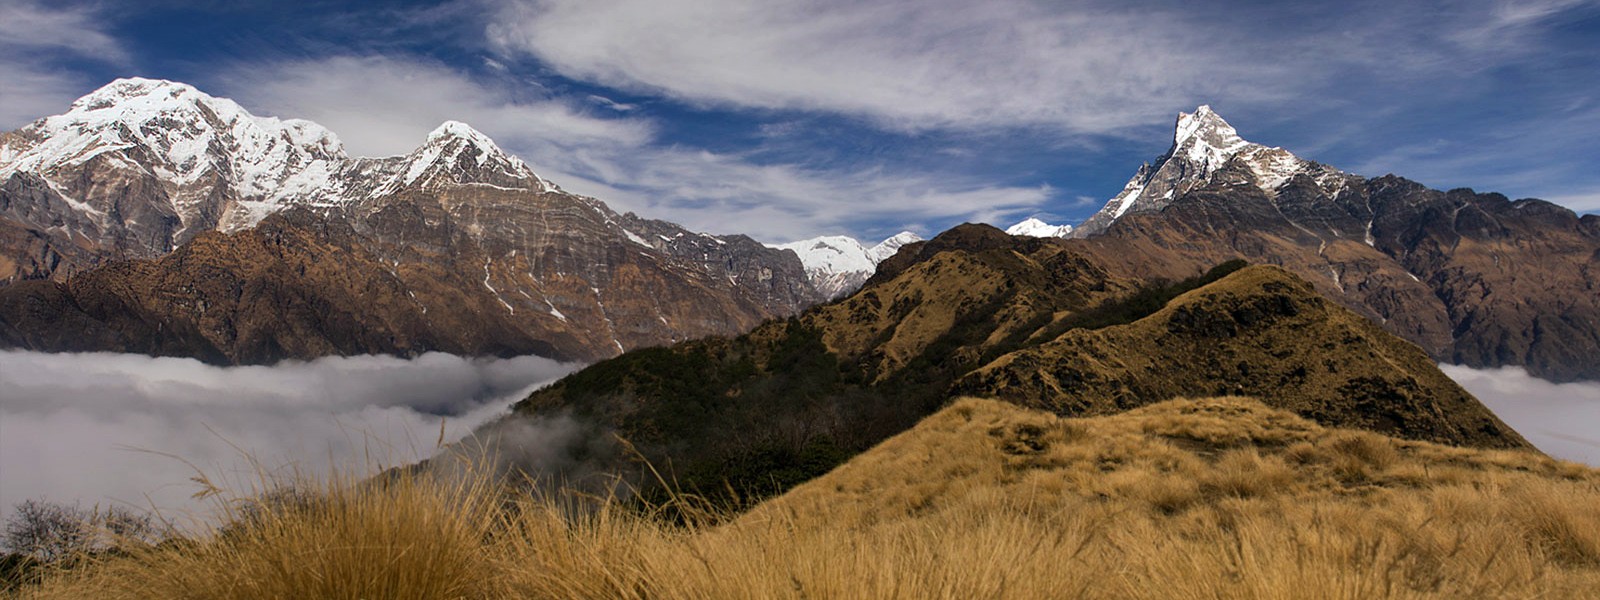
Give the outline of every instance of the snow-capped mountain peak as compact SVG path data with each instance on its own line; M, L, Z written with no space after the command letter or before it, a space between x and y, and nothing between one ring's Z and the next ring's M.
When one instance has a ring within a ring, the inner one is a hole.
M878 264L894 254L901 246L923 240L917 234L907 231L903 231L869 248L853 238L846 236L825 236L784 244L768 245L774 248L792 250L797 254L809 278L817 289L826 297L835 298L855 290L875 272Z
M492 139L464 122L446 121L429 133L423 144L411 153L400 158L403 164L394 177L378 189L375 194L387 193L407 186L447 184L485 184L506 187L532 187L541 191L551 191L556 187L535 174L521 159L502 150Z
M75 101L66 113L41 119L0 138L0 179L25 171L49 181L54 191L66 198L100 196L92 191L119 178L149 179L153 186L141 186L156 202L168 205L179 222L179 232L249 226L280 207L286 199L328 186L329 176L347 159L341 141L330 131L310 121L256 117L232 100L211 96L187 84L155 79L132 78L116 80ZM84 211L98 219L112 207L81 203Z
M875 266L895 254L902 246L922 240L921 236L909 231L903 231L888 238L871 248L867 249L867 255Z
M430 133L417 149L402 156L352 159L335 133L311 121L256 116L231 99L215 97L187 84L157 79L131 78L116 80L74 101L66 112L37 120L15 131L0 133L0 182L19 177L20 184L40 189L40 215L68 215L66 229L93 240L119 236L136 241L119 242L160 254L207 230L233 231L253 226L270 214L301 203L322 209L347 206L405 190L459 185L550 192L559 188L539 177L520 159L502 150L491 138L463 123L448 120Z
M1192 113L1180 113L1175 126L1173 148L1189 160L1213 170L1219 167L1241 150L1253 145L1240 137L1235 129L1207 105L1201 105Z
M1051 225L1039 219L1031 217L1015 224L1005 230L1007 234L1017 236L1040 237L1068 237L1074 229L1072 225L1067 224L1057 225Z
M521 165L521 160L504 153L490 138L463 122L447 120L428 134L424 147L456 145L458 148L465 149L469 148L475 152L475 159L479 165L492 157L505 159Z
M210 96L187 84L155 79L131 78L117 80L75 101L67 113L38 120L20 130L19 142L7 142L7 158L0 166L0 176L19 171L39 172L83 163L106 153L135 149L154 159L156 175L175 185L189 184L211 172L224 171L232 175L241 197L266 199L281 180L295 175L317 161L344 160L343 143L330 131L310 121L256 117L231 100Z
M868 249L858 241L848 236L821 236L816 238L785 244L775 245L774 248L787 249L795 251L808 271L815 270L832 274L850 271L869 271L875 268L876 264L868 255Z
M1115 220L1128 213L1160 210L1192 190L1209 183L1216 174L1231 165L1243 166L1249 180L1274 199L1278 190L1299 174L1310 174L1319 185L1330 189L1339 185L1347 175L1334 169L1302 159L1283 149L1249 142L1238 135L1237 131L1208 105L1201 105L1192 113L1180 113L1174 125L1173 145L1167 153L1154 162L1141 167L1120 192L1098 212L1073 231L1071 235L1082 236L1103 232Z

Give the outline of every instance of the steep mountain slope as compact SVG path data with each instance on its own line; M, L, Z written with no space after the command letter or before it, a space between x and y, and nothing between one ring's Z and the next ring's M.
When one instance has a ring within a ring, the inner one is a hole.
M901 232L869 248L853 238L842 236L825 236L784 244L778 244L770 247L794 251L800 259L812 284L824 298L831 300L855 291L874 273L878 264L895 253L902 246L923 239L912 232Z
M1478 367L1521 365L1540 376L1556 380L1600 379L1600 215L1579 216L1562 207L1534 199L1511 201L1501 195L1459 190L1440 192L1394 176L1366 179L1240 139L1232 127L1204 106L1193 115L1180 115L1173 148L1157 162L1140 170L1126 189L1074 233L1093 237L1080 247L1114 272L1128 276L1177 278L1234 256L1282 266L1313 282L1320 291L1424 348L1434 359Z
M293 197L326 188L347 157L336 135L309 121L254 117L231 100L215 98L184 84L136 78L119 80L75 101L67 113L42 119L0 137L0 216L9 221L0 251L17 263L0 278L63 276L84 269L105 258L139 258L160 255L204 231L249 227Z
M1117 219L1126 214L1161 210L1177 199L1210 182L1223 169L1232 168L1246 175L1250 184L1269 194L1293 180L1304 176L1332 194L1359 178L1295 156L1281 148L1263 146L1242 139L1234 128L1208 106L1202 105L1193 113L1180 113L1175 126L1173 147L1153 164L1145 163L1117 196L1103 208L1075 230L1075 236L1082 237L1103 232Z
M1403 437L1466 445L1526 448L1525 442L1446 377L1419 352L1315 294L1310 286L1278 268L1254 267L1229 275L1226 269L1186 284L1201 287L1163 311L1164 297L1109 273L1060 241L1012 237L988 226L966 225L901 250L856 294L733 339L711 339L626 354L565 378L518 404L504 427L556 418L569 419L586 431L567 453L600 470L629 472L622 450L598 441L620 436L654 465L668 465L672 478L693 489L720 490L725 480L741 493L764 495L803 481L939 409L955 390L974 389L1026 405L1048 407L1066 414L1096 413L1158 402L1175 395L1280 387L1289 406L1329 425L1372 427ZM1136 350L1183 339L1172 351L1195 350L1206 335L1232 335L1216 348L1222 369L1196 356L1171 356L1158 385L1133 388L1121 373L1142 368L1143 362L1122 369L1084 339L1105 339ZM1081 368L1072 385L1036 385L1050 372L1048 364L1026 373L1031 348L1044 348L1064 364L1105 363L1096 372ZM1283 339L1331 341L1331 347L1300 350Z
M710 335L739 333L770 317L790 315L820 299L796 257L742 236L713 236L611 210L600 201L564 192L465 123L445 122L410 154L384 158L348 158L333 135L311 124L253 117L233 103L172 82L123 79L77 102L68 114L41 120L0 140L0 163L6 178L0 199L0 277L23 282L0 286L0 345L50 351L134 349L249 363L354 351L408 354L432 349L505 353L544 348L569 359L597 360L629 349ZM305 326L269 318L269 311L338 305L350 327ZM212 276L239 284L213 295L189 268L197 261L214 266ZM215 236L205 243L186 245L212 232L240 234L289 209L304 213L279 219L259 234ZM305 264L320 264L322 282L292 280ZM253 241L259 237L296 241L291 251ZM102 299L113 296L138 313L117 314ZM285 293L308 306L266 302ZM370 279L387 282L373 289L356 284ZM150 261L133 267L115 263L127 259ZM187 258L165 260L176 249ZM24 280L54 279L56 286Z

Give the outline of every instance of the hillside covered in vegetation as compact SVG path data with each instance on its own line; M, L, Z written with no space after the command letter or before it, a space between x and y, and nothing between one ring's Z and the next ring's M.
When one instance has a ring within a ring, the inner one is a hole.
M1167 401L1117 415L1071 419L990 400L963 399L825 475L739 515L696 513L693 498L678 498L675 513L702 517L668 522L614 501L575 515L566 504L487 484L488 479L404 475L381 485L335 485L294 502L259 505L213 536L134 548L47 573L45 584L22 589L24 598L718 598L1405 598L1598 597L1600 570L1600 471L1521 450L1467 449L1322 426L1249 398Z

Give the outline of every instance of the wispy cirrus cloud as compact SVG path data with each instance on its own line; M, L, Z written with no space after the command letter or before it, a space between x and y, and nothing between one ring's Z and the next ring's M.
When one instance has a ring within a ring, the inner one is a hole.
M480 78L432 60L403 56L341 56L267 63L239 63L221 73L222 93L267 114L307 118L333 129L353 155L384 156L408 153L422 143L427 133L446 120L464 121L490 134L498 143L517 148L572 152L588 148L633 147L644 145L653 137L653 125L645 120L600 116L581 102L552 98L529 90L513 81Z
M1077 6L1067 10L1028 1L966 2L867 2L821 1L771 4L724 0L512 0L504 3L488 30L491 42L510 55L530 55L569 77L716 106L825 111L864 116L899 129L1049 125L1077 132L1102 133L1166 118L1171 109L1199 96L1282 97L1273 83L1291 77L1290 67L1250 59L1247 40L1226 31L1186 26L1184 12L1158 8L1136 11Z
M866 237L886 236L908 227L926 234L950 220L1000 221L1049 201L1053 191L1047 186L1007 186L972 175L897 170L870 163L829 167L757 160L748 154L715 152L677 145L660 137L657 121L613 102L551 96L540 88L497 77L486 78L432 61L403 56L365 56L236 65L220 77L224 93L260 114L311 119L332 129L356 155L392 155L412 151L439 122L450 119L467 122L531 164L541 175L572 191L597 197L620 210L673 221L700 231L748 234L766 241L786 241L820 234L843 232Z
M817 0L776 5L730 0L503 0L487 30L491 43L506 54L530 56L572 78L714 105L844 112L902 128L1050 126L1074 133L1106 133L1167 120L1173 111L1206 101L1303 111L1322 103L1311 93L1333 86L1360 87L1350 76L1417 82L1417 78L1447 77L1539 55L1539 29L1562 12L1590 4L1593 0L1425 2L1397 6L1390 3L1356 2L1325 6L1250 3L1220 4L1202 10L1179 2L1106 2L1042 3L1014 0L977 3L943 0L929 2Z
M575 80L683 102L707 111L799 112L860 118L885 132L1049 130L1063 140L1108 136L1157 140L1175 112L1210 102L1244 129L1267 132L1261 140L1360 171L1397 172L1443 187L1473 186L1523 196L1558 196L1599 184L1586 163L1570 158L1597 150L1580 107L1600 93L1588 76L1597 57L1594 43L1574 39L1566 24L1600 17L1596 0L1285 3L1217 3L1198 10L1189 3L1157 1L1049 3L1009 0L982 3L818 0L777 5L728 0L484 0L499 9L485 29L503 61L529 60ZM1519 101L1506 101L1512 85Z
M80 73L59 66L66 59L84 59L118 65L126 64L130 58L125 46L106 31L107 22L91 7L62 6L23 0L0 0L0 131L13 129L42 116L60 112L75 98L95 88L97 83Z

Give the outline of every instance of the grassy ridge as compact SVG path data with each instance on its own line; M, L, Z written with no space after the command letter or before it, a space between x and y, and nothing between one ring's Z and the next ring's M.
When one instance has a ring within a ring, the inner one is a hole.
M398 478L383 486L335 486L313 501L267 508L210 539L143 549L52 577L22 594L29 598L814 598L1346 598L1597 597L1600 573L1600 471L1523 452L1462 449L1350 430L1328 429L1249 399L1176 400L1109 417L1066 419L993 401L961 400L827 475L721 525L668 523L613 503L576 515L557 502L512 495L473 479Z
M582 422L615 424L620 435L661 466L678 488L731 500L734 506L769 497L824 473L881 440L904 430L946 403L952 382L996 357L1023 347L1046 325L1061 328L1095 328L1132 321L1155 312L1181 293L1213 282L1245 266L1243 261L1229 261L1205 274L1174 283L1153 282L1082 311L1083 293L1100 276L1066 256L1051 256L1038 263L1008 250L989 249L974 255L950 255L920 267L930 271L903 283L907 289L886 285L833 306L822 307L800 317L771 322L738 339L708 338L664 348L639 349L573 374L517 405L520 414L567 411ZM835 350L827 340L830 331L866 328L863 323L879 316L892 323L868 341L859 356ZM651 501L665 501L665 491L642 480L645 494ZM940 305L952 286L968 296L948 307ZM924 338L925 345L903 343L906 338Z

